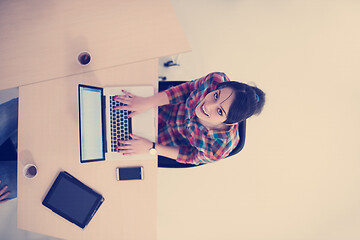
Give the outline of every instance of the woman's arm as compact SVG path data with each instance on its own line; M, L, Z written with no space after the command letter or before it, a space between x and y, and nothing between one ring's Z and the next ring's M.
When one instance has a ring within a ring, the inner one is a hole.
M202 90L206 88L210 88L213 82L218 82L229 81L228 77L223 73L219 72L213 72L203 77L175 86L165 90L163 91L168 95L169 103L172 104L176 104L180 103L185 102L193 91L198 90L202 91ZM216 86L217 85L212 86L215 88Z
M169 99L166 93L165 92L161 92L159 93L158 93L150 97L148 97L148 100L153 103L153 107L163 106L164 105L169 104Z
M120 102L126 104L126 106L123 106L115 107L115 109L132 111L133 112L127 116L132 117L135 115L148 110L149 109L160 106L164 105L169 104L169 99L166 93L162 92L156 94L152 96L146 97L142 97L134 95L131 93L123 90L124 95L119 95L114 98L115 100Z
M131 134L132 139L127 141L119 141L119 143L123 144L123 146L119 146L117 147L118 151L119 152L125 155L140 154L147 154L151 148L152 146L152 142L147 139ZM159 155L174 159L177 159L179 152L179 147L166 146L159 144L155 144L155 148L158 154Z
M179 147L171 146L167 146L159 144L156 144L155 147L156 151L157 149L157 154L162 156L170 158L176 160L178 156L179 152Z
M158 143L154 145L158 155L170 158L182 163L194 164L207 163L213 162L222 158L225 157L219 149L215 148L215 150L210 148L208 151L201 151L196 148L192 146L166 146ZM132 139L125 141L118 141L123 145L117 147L118 152L125 155L142 154L148 154L153 144L152 142L147 139L131 134Z

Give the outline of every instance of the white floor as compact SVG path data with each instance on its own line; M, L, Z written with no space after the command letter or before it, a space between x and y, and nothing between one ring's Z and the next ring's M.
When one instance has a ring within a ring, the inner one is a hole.
M23 230L17 228L17 199L14 199L0 205L0 239L3 240L54 240L58 238L54 238L47 236Z
M0 93L0 104L10 100L13 98L19 97L18 96L18 88L10 88L12 89L1 90Z

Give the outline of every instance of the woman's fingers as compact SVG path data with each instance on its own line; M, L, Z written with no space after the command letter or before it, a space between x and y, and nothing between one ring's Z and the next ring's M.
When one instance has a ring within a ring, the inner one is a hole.
M134 133L130 133L130 135L131 139L129 140L124 141L120 140L119 139L118 143L126 145L130 145L133 143L130 143L134 140L139 140L141 137L138 136L133 134Z
M147 110L152 107L151 102L150 103L146 97L139 97L127 91L123 90L122 92L127 95L119 95L115 96L115 100L122 103L126 105L127 106L122 106L114 107L114 109L131 111L132 112L128 114L129 118L134 117L134 116Z
M136 96L131 93L125 90L122 90L123 93L130 97L131 98Z
M149 152L150 146L152 143L148 140L146 139L133 134L130 134L131 138L131 140L123 141L118 141L118 143L125 145L123 146L118 146L117 148L118 152L119 152L125 155L138 154L144 154Z
M0 197L8 188L8 186L4 186L0 191Z
M8 186L4 186L0 191L0 202L2 203L7 201L10 199L6 199L10 193L11 192L6 192L5 194L5 192L8 188ZM1 184L1 180L0 182Z
M130 101L132 100L131 97L130 97L126 95L115 95L113 99L117 101L131 102Z
M135 154L135 150L133 149L131 145L127 145L123 146L119 146L115 148L119 151L118 152L123 154L124 155L128 155Z
M132 111L132 112L128 114L128 118L131 118L138 114L138 112L136 111Z
M130 132L130 136L133 138L131 139L138 140L140 139L140 137L131 133Z
M119 151L126 150L128 150L132 148L132 146L128 144L129 145L124 145L118 146L115 148Z
M132 135L132 139L131 140L123 141L118 141L119 144L122 144L122 146L120 146L116 147L116 148L120 154L121 152L124 155L128 155L137 154L137 152L133 145L132 146L133 141L136 141Z
M8 192L3 195L0 195L0 201L6 198L10 193L11 192Z
M116 95L113 99L118 102L129 105L131 102L131 98L130 98L126 96L117 95L117 97Z
M121 110L126 110L132 112L128 114L129 119L130 118L137 114L132 108L131 101L129 97L121 96L116 96L115 100L124 104L126 104L127 105L119 106L115 106L114 109Z
M119 152L122 153L124 155L130 155L135 154L137 153L133 150L132 149L128 150L123 150Z

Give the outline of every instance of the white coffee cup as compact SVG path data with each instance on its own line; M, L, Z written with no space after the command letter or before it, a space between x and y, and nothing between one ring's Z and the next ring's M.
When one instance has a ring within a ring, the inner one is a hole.
M26 178L31 179L36 177L37 175L38 170L37 169L36 165L32 164L27 164L23 169L23 173Z

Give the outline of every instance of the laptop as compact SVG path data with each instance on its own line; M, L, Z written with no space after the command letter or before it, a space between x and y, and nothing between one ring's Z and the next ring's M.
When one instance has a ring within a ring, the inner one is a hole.
M118 140L130 140L129 134L131 133L155 142L155 109L150 109L143 113L138 114L131 118L127 119L128 111L124 110L115 110L113 106L118 106L121 104L112 98L117 95L124 95L123 90L130 92L135 95L145 97L154 95L154 90L153 86L137 86L115 87L106 87L104 88L79 84L78 86L79 108L79 122L80 144L80 160L82 163L95 161L108 160L153 159L150 154L135 155L123 155L117 152Z

